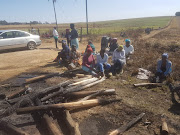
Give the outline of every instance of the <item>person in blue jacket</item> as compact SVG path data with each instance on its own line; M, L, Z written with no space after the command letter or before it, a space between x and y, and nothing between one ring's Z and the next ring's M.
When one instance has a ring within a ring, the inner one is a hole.
M170 75L172 71L172 62L168 60L168 53L163 53L162 55L162 59L157 62L157 67L156 78L156 82L162 82L164 80L169 76L170 76Z

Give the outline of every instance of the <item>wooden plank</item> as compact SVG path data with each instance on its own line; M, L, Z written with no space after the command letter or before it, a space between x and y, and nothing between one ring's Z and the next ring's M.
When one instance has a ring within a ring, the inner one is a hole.
M20 129L16 127L10 123L6 122L7 121L0 120L0 126L1 130L5 131L7 133L10 135L30 135Z
M118 99L110 100L100 99L92 99L94 100L89 100L76 102L64 103L56 104L48 105L36 106L30 107L20 108L16 110L17 114L23 114L35 112L42 111L47 111L61 109L65 109L70 110L90 107L94 107L95 106L108 104L114 102L118 102L122 100Z
M109 135L117 135L122 134L129 129L139 121L142 119L145 114L146 113L142 113L139 115L126 125L124 125L121 127L109 133Z

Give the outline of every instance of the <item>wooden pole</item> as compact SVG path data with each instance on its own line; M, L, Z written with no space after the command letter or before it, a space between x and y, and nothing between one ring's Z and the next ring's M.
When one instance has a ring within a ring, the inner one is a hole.
M139 87L148 86L162 86L164 84L160 83L137 83L139 84L134 84L135 87Z
M86 1L86 19L87 31L87 36L88 34L88 11L87 0Z
M110 100L96 99L92 99L94 100L89 100L76 102L64 103L56 104L48 105L36 106L30 107L20 108L16 110L17 114L25 114L35 112L42 111L46 111L61 109L66 109L70 110L82 108L93 107L95 106L108 104L113 102L117 102L121 101L120 99Z
M135 118L130 122L128 124L121 127L109 133L109 135L117 135L122 134L127 130L130 128L140 120L142 119L145 114L146 113L141 113L140 115Z
M162 135L168 135L169 131L167 124L165 120L165 118L161 118L162 122L162 126L161 129L162 127L161 134Z
M10 135L28 135L28 134L20 129L9 123L5 121L1 120L0 121L0 128L4 131Z
M58 27L56 14L55 3L56 0L52 0L53 2L54 11L56 23L57 32L58 31Z

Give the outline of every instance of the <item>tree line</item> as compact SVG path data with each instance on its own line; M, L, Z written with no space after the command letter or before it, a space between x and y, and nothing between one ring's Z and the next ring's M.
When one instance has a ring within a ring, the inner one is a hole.
M39 21L30 21L29 23L27 22L8 22L5 20L0 20L0 25L16 25L29 24L29 25L34 24L50 24L47 22L43 23Z

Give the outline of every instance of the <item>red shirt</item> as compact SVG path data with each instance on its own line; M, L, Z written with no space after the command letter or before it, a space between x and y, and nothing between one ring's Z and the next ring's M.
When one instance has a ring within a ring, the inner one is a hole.
M88 58L87 53L85 56L84 54L83 61L82 65L88 67L88 68L96 66L95 65L95 60L93 55L91 54ZM93 66L90 66L91 65Z

